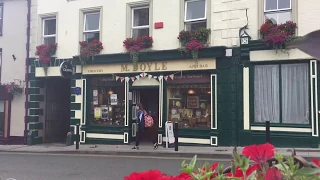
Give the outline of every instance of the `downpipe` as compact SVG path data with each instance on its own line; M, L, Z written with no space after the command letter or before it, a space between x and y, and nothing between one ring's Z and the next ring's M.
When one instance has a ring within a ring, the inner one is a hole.
M25 73L25 82L26 86L25 91L25 114L24 121L25 125L24 132L24 144L27 144L28 126L28 108L29 90L29 65L30 47L30 43L31 19L31 1L33 0L27 0L27 9L28 7L27 14L27 30L26 34L27 38L26 47L26 54Z

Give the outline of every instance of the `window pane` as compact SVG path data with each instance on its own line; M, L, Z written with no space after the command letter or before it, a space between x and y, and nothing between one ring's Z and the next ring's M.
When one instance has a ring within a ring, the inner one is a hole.
M291 2L290 1L292 0L278 0L278 9L281 9L290 8L290 4Z
M266 11L273 10L277 10L277 0L265 0L265 9Z
M208 74L187 74L176 78L172 80L168 80L167 97L167 109L168 107L167 116L168 120L174 122L172 123L179 122L179 128L211 128L211 119L212 115L211 112L212 108L211 103L211 98L210 75Z
M3 136L4 134L4 124L5 118L4 107L5 101L1 100L0 101L0 136Z
M199 28L202 27L207 28L207 24L206 21L197 21L195 22L190 22L186 23L186 30L189 31L194 31Z
M93 14L88 14L84 15L86 16L85 20L86 18L85 27L85 31L99 30L100 17L100 13L95 13Z
M48 20L44 20L44 35L52 35L56 34L56 19L52 19Z
M287 65L281 65L281 72L282 94L281 92L282 98L282 123L299 124L309 124L309 115L310 111L309 106L309 68L308 64L289 64Z
M137 38L145 36L149 36L149 28L145 28L147 29L133 29L132 34L132 38L136 39Z
M280 123L280 112L279 89L279 65L256 65L254 68L254 122L262 122L269 121L273 123Z
M187 6L186 13L186 20L190 20L202 18L205 18L205 14L206 2L205 0L198 0L200 1L195 1L187 2L186 5Z
M149 8L143 8L141 9L133 9L134 14L133 23L133 27L140 26L145 26L149 25Z
M98 32L94 32L92 33L85 33L85 41L89 42L89 43L96 39L97 40L101 39L100 38L100 33Z
M125 112L125 92L124 83L117 81L113 78L108 76L109 77L97 78L92 78L91 83L93 87L91 93L92 100L91 103L90 124L95 125L107 125L124 126Z
M265 14L265 18L269 19L273 20L272 19L278 24L282 24L288 22L286 21L291 21L291 12L289 11L284 12L270 13Z
M45 37L44 40L44 44L46 45L51 44L55 44L56 42L56 37Z
M3 6L0 6L0 19L2 19L2 16Z

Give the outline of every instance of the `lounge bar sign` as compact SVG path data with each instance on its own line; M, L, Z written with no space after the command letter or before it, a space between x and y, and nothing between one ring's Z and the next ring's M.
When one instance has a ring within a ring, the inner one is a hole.
M178 75L175 75L174 79L170 79L169 77L167 83L170 84L178 84L195 83L210 83L210 74L192 74L182 75L176 74Z
M193 70L197 70L216 69L216 62L215 58L210 58L212 59L199 59L197 64L192 60L178 60L172 61L150 62L139 62L135 65L132 64L134 63L113 64L85 65L83 67L83 74L102 74L125 73L148 72L155 72L176 71Z

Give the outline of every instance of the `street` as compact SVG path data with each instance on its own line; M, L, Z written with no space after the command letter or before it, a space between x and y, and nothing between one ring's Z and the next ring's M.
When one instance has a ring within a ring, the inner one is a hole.
M129 156L123 157L107 155L74 155L52 154L34 154L0 153L0 180L6 180L10 178L17 180L122 180L124 176L136 171L143 171L151 169L158 169L167 174L172 175L177 175L179 172L183 158L179 157L175 158L171 157L137 157ZM202 164L205 162L213 163L215 160L205 160L201 159L198 163ZM227 160L222 160L222 163L227 165L229 164Z

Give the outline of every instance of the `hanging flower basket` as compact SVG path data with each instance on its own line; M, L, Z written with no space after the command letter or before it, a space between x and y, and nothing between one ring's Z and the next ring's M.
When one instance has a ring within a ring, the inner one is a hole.
M9 93L10 93L14 96L17 96L22 94L23 92L23 88L19 85L18 85L13 82L10 83L6 84L5 83L5 87Z
M95 56L100 53L103 49L103 46L101 42L97 40L92 40L94 41L90 42L85 41L79 42L80 48L80 54L79 58L82 65L86 64L90 58L93 62Z
M287 21L286 23L277 25L278 24L274 24L271 20L266 20L264 24L261 26L259 31L261 36L262 42L266 42L268 47L269 46L276 50L277 53L279 50L287 52L285 49L286 44L292 41L295 37L297 25L291 21Z
M127 39L123 41L123 45L127 51L128 52L130 53L130 57L133 62L134 66L138 62L140 54L145 52L149 49L152 48L153 44L153 38L150 36L146 36L139 38L135 39L131 38L127 38Z
M178 37L177 38L180 42L182 47L180 49L181 53L186 55L191 54L192 58L194 59L196 64L199 62L197 62L199 51L200 49L204 47L208 47L208 40L211 33L211 31L210 29L202 28L203 27L199 28L195 31L193 32L184 30L180 32Z
M39 56L39 61L44 69L45 75L47 75L48 67L50 63L50 61L53 55L55 55L57 48L57 42L56 44L42 45L37 46L36 49L35 55Z

